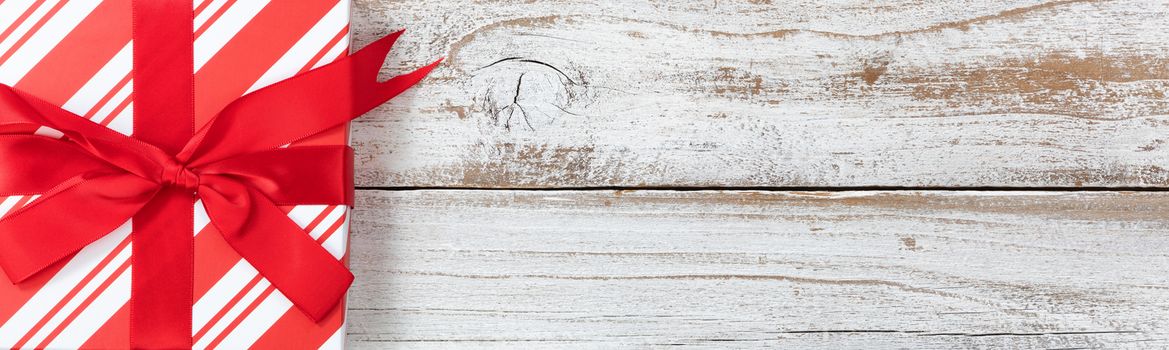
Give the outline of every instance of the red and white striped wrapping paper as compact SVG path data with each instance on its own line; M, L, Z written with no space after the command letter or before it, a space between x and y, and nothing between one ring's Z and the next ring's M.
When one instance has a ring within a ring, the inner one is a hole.
M130 0L0 0L0 82L16 87L122 133L132 135L133 101L131 22ZM333 61L349 52L349 0L194 0L195 23L196 119L202 124L229 102L245 93ZM0 282L0 348L126 348L129 344L130 261L132 221L124 226L19 286ZM208 223L200 203L195 204L195 290L193 310L193 337L195 348L335 349L344 347L344 304L319 323L308 318L235 252ZM347 263L348 208L344 206L287 206L288 215L337 258ZM318 135L297 144L345 144L348 132L343 128ZM33 196L0 197L0 217L37 199Z

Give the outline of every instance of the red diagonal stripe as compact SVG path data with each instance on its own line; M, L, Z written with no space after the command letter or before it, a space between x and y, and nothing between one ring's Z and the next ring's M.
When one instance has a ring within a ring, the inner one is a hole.
M196 85L198 100L196 104L196 124L202 126L217 112L227 104L243 95L252 84L302 37L337 1L272 1L251 20L232 40L204 65L196 75Z
M39 332L49 320L58 314L64 306L76 296L84 286L90 283L96 276L99 272L107 267L118 253L128 246L131 240L129 236L122 240L107 256L100 261L92 271L88 274L76 285L72 288L68 294L63 298L32 328L12 347L17 348L24 347L26 342L30 340L34 334ZM107 282L117 277L117 272L107 277ZM64 327L68 322L63 322L57 326L57 329ZM95 297L99 290L95 290L90 297ZM46 337L45 342L50 341L52 337ZM78 312L78 310L73 311Z
M40 273L20 284L4 283L0 283L0 324L7 323L17 310L27 303L39 290L43 286L63 268L67 262L66 258L51 268Z
M310 232L320 225L323 221L336 207L334 206L328 206L312 221L304 227L304 232Z
M12 208L9 212L9 214L18 210L22 208L32 201L33 196L24 196L16 202Z
M24 43L28 41L31 36L32 36L65 5L68 1L61 1L56 4L30 28L30 30L23 34L10 49L9 51L0 56L0 64L2 64L8 60L13 54L19 50Z
M235 4L236 0L228 0L226 3L216 10L216 12L211 15L207 21L203 23L200 27L195 30L194 35L196 38L200 36L214 23L233 5ZM208 1L207 4L208 4L212 1Z
M215 0L205 0L197 6L194 10L194 16L197 17Z
M240 315L225 328L223 332L218 335L208 346L207 348L212 349L217 348L220 343L249 315L270 295L276 290L272 285L269 285Z
M258 349L278 349L317 348L321 345L341 327L344 321L346 301L342 300L338 307L319 323L314 322L295 308L291 308L280 317L269 330L256 341L251 348ZM296 334L296 337L289 337L288 334Z
M299 70L297 74L302 74L311 70L315 63L322 59L324 55L347 35L349 31L349 29L347 25L332 38L324 46L321 50L310 59L306 65Z
M131 93L118 105L112 110L110 114L104 117L99 123L103 126L107 126L121 114L130 104L133 100L134 93Z
M67 327L64 327L74 321L80 313L90 306L97 297L107 290L112 283L116 280L118 276L127 270L131 265L128 259L104 282L88 297L62 322L61 326L52 332L37 348L43 348L54 339Z
M0 33L0 42L7 40L15 30L17 28L21 26L31 15L38 8L46 1L44 0L38 0L28 7L14 22L10 23L8 28L4 31ZM9 49L16 49L13 47Z
M263 279L262 276L256 275L243 288L240 293L238 293L221 309L195 334L193 338L196 342L201 338L217 323L225 316L228 311L236 306L250 290L256 286ZM238 317L242 317L242 314Z
M342 214L340 218L323 233L316 241L319 243L323 243L331 237L335 233L345 224L347 217L347 212Z
M130 41L130 14L129 1L104 1L57 45L36 65L26 75L15 87L57 105L62 105L73 95Z
M131 81L132 76L131 74L127 74L109 91L87 112L83 115L86 119L92 119L100 109L104 107L105 104L109 103L112 98Z
M322 344L340 328L344 322L347 300L342 300L340 305L324 319L317 323L306 317L297 308L291 308L281 316L272 327L265 332L252 347L256 349L290 349L304 347L316 348ZM341 259L348 267L348 253ZM299 337L288 337L287 334L297 334Z
M81 345L83 349L114 349L125 348L129 342L129 325L130 321L129 312L129 303L125 303L109 320L98 329L96 333Z

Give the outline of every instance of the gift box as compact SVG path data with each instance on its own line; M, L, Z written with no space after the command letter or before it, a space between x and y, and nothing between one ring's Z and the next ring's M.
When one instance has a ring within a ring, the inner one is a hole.
M135 52L135 20L132 0L9 0L0 2L0 83L127 136L145 133L135 121L135 98L144 92L134 89L137 59L149 60L150 53ZM193 12L192 38L193 44L193 101L195 129L200 129L233 101L253 91L344 58L349 53L349 0L195 0L190 8ZM139 216L18 283L0 283L0 348L132 348L133 338L150 337L150 329L132 330L135 311L130 300L152 288L133 288L132 279L140 261L133 247L138 243ZM211 222L203 200L196 200L192 209L194 245L190 332L193 348L343 348L345 335L345 307L343 302L316 319L299 310L287 296L230 245ZM347 264L348 205L279 205L286 215L333 258ZM297 140L286 147L348 144L345 125ZM41 200L40 194L7 195L0 189L0 215L10 215ZM45 138L68 139L57 130L40 126L34 133ZM74 215L62 215L59 220L68 223ZM298 123L297 116L289 115L288 123ZM40 232L49 240L56 232Z

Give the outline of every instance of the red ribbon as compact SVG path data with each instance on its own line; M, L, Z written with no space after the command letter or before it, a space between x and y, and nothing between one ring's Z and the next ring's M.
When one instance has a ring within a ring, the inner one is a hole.
M339 61L248 94L227 105L203 129L195 130L192 65L173 62L193 62L191 33L192 14L189 2L134 0L135 136L127 137L9 86L0 86L0 195L42 195L40 199L0 220L0 268L17 284L66 258L133 218L133 259L131 313L131 346L135 348L188 348L192 346L191 317L193 286L193 203L201 198L213 225L243 258L309 317L319 321L336 307L352 282L353 275L278 208L283 205L353 205L352 150L346 146L283 147L301 139L344 124L403 92L426 76L439 62L382 83L376 80L379 69L400 32L388 36ZM54 138L33 134L41 126L57 130L65 136Z

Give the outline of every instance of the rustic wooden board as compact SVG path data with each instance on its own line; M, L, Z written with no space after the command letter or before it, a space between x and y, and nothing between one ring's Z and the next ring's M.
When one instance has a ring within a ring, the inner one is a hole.
M599 348L680 345L723 347L953 348L958 347L1036 348L1165 348L1169 340L1169 193L872 191L830 193L703 191L360 191L353 223L352 267L359 278L350 294L350 345L358 349L396 347Z
M1132 0L740 1L483 1L355 0L353 29L356 47L398 28L410 28L384 73L394 74L444 55L448 62L421 86L354 125L358 163L359 203L353 217L352 266L359 278L350 295L349 343L356 348L607 348L620 347L1063 348L1169 348L1169 192L1037 192L856 191L815 193L735 191L571 191L564 187L814 187L875 186L1162 187L1169 183L1169 20L1169 2ZM543 188L555 191L422 190L418 187Z
M547 187L592 186L1164 186L1169 180L1169 97L1169 2L1140 0L1093 1L975 0L907 1L493 1L357 0L353 9L356 46L397 28L411 28L391 65L417 67L440 55L449 59L423 86L356 124L359 186Z

